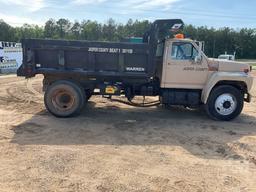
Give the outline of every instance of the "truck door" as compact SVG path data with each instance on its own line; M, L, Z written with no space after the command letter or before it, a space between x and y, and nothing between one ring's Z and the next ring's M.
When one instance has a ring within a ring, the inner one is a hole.
M204 54L199 54L199 47L195 44L190 41L182 41L171 41L166 44L163 71L163 76L161 84L161 87L166 88L173 88L196 89L202 89L206 81L208 73L208 68L206 59Z

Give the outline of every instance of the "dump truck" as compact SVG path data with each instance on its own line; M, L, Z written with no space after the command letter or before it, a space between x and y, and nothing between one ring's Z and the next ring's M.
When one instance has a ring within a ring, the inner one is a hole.
M132 99L136 96L156 96L157 102L138 104L135 106L144 106L161 105L165 106L178 105L193 108L203 106L211 119L228 121L236 118L241 112L245 102L250 102L251 98L250 91L252 87L253 79L250 73L251 69L248 64L231 61L227 61L208 58L202 50L202 43L197 41L185 38L181 32L185 23L180 19L170 19L166 20L157 20L153 22L149 30L144 33L142 43L122 42L73 41L68 40L26 39L22 40L23 56L23 63L16 75L31 78L38 74L43 74L44 103L48 111L57 117L67 117L78 115L85 106L92 95L101 95L108 98L121 95L127 97L127 102L135 105Z

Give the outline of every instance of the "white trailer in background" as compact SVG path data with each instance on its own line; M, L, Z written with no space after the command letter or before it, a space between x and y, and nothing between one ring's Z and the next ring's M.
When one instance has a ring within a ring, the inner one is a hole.
M9 42L0 41L0 73L16 73L17 70L22 63L22 52L21 43Z

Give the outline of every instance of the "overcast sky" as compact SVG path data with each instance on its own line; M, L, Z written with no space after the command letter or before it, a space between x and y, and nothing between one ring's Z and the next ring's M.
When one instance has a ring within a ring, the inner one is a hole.
M141 20L147 19L152 21L156 19L165 18L182 18L186 24L191 24L199 26L220 27L226 26L236 28L246 27L251 28L256 28L256 13L255 9L256 5L256 0L173 0L72 0L0 0L1 9L0 14L0 19L4 20L8 23L14 26L19 26L25 23L42 25L50 18L58 19L61 18L65 18L74 21L74 20L81 21L84 19L96 20L100 22L104 22L109 18L113 18L118 22L125 23L129 18Z

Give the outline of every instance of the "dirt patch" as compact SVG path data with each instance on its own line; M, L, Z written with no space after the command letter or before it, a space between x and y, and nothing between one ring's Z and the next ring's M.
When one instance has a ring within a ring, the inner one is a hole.
M137 108L114 102L109 101L100 97L92 97L82 115L76 118L60 119L53 117L46 111L42 100L41 83L42 77L36 77L29 81L12 76L2 77L0 81L0 166L1 173L0 182L0 191L117 191L196 191L256 191L256 185L256 109L256 86L252 92L254 97L252 103L246 104L242 115L231 122L218 122L210 120L202 110L190 110L179 107L172 107L168 109L160 107L142 108Z
M256 70L254 70L251 72L254 77L256 77Z

